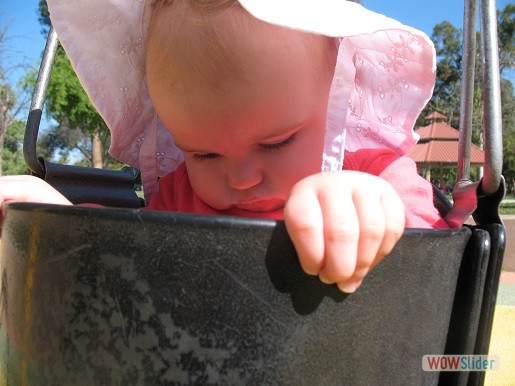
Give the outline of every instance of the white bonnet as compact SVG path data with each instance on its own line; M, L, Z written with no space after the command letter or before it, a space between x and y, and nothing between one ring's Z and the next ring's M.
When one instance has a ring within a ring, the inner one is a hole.
M342 0L239 0L242 6L255 17L274 24L340 38L340 47L329 99L322 170L340 170L343 163L343 150L354 151L361 148L390 148L402 155L411 149L418 138L412 129L416 119L432 94L436 68L433 44L424 33L369 10L354 2ZM171 135L159 120L151 103L145 83L144 70L145 49L144 45L145 27L143 15L145 0L46 0L53 26L91 100L111 130L111 155L141 170L146 197L151 196L157 189L157 179L176 168L182 161L182 153L175 145Z

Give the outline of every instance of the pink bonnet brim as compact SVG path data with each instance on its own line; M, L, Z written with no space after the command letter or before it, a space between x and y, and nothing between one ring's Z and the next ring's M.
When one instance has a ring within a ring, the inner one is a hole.
M357 3L341 0L239 0L242 6L255 17L270 23L339 38L340 46L332 85L330 90L322 170L341 170L343 163L343 150L354 151L361 148L390 148L402 155L411 149L418 139L413 130L414 122L432 95L435 77L435 56L433 44L424 33L366 9ZM159 120L151 103L145 83L144 68L144 39L146 27L143 21L144 0L47 0L52 23L89 97L111 130L111 155L141 170L146 198L150 197L157 189L157 178L175 169L183 160L181 151L175 146L172 136Z

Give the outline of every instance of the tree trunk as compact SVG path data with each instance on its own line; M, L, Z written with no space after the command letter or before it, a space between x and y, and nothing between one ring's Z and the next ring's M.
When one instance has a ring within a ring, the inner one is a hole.
M103 167L103 144L101 140L99 130L95 130L92 136L92 159L93 167L102 169Z

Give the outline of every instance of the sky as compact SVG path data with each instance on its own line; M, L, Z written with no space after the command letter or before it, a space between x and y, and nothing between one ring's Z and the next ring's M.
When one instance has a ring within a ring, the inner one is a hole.
M38 20L38 0L0 0L0 28L9 24L8 34L9 39L6 43L3 61L7 60L9 64L14 65L20 63L37 68L45 43L45 37L41 33L41 27ZM463 0L362 0L362 4L369 9L396 19L421 30L431 36L433 26L445 20L459 28L463 26ZM18 78L22 75L22 71L11 71L9 75L12 83L15 84ZM503 9L512 0L497 0L497 9Z

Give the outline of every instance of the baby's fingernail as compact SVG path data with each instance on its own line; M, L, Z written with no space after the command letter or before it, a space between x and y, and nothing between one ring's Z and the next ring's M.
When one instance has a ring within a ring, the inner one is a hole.
M331 284L334 283L330 281L321 275L319 275L319 279L322 283L327 284Z
M355 280L351 280L346 282L340 283L337 284L338 288L343 292L348 293L353 293L358 289L362 282L362 279L359 279Z

